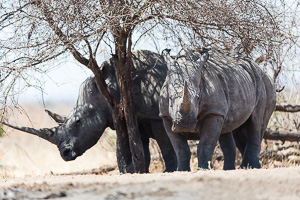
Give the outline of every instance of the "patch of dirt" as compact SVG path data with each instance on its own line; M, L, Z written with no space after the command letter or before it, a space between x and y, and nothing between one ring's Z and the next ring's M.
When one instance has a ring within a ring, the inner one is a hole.
M55 175L39 176L20 178L3 178L0 182L0 199L98 199L113 200L142 199L149 200L198 199L208 199L212 200L216 199L284 199L295 200L300 198L300 168L291 168L263 169L239 170L229 171L217 170L190 172L160 173L150 174L128 174L120 175L115 171L105 175L85 174L87 175Z

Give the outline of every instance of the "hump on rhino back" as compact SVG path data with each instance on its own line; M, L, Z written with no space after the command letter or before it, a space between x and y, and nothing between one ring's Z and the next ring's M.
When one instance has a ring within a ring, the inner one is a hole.
M161 88L165 80L167 73L167 67L161 55L148 51L144 50L142 51L137 51L133 52L133 59L132 57L133 65L133 70L132 74L133 80L133 95L137 114L139 118L143 118L150 119L148 118L156 119L160 120L159 113L158 100Z
M135 104L135 108L138 119L155 119L162 120L159 116L158 100L160 91L164 81L167 74L167 67L161 55L150 51L144 50L141 50L132 52L132 67L133 89L133 97ZM102 68L106 82L114 94L115 98L120 99L119 94L119 90L115 76L115 72L112 59L111 59L103 63Z

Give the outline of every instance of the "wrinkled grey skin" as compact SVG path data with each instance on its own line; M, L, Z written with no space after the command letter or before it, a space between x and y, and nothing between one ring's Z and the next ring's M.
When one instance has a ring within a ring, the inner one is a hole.
M108 106L104 98L97 88L93 77L89 77L81 85L78 99L76 105L71 114L67 117L62 117L54 113L47 111L50 116L57 121L60 125L51 129L40 129L38 130L29 128L12 126L11 127L39 136L57 145L60 151L62 158L66 161L73 160L80 156L88 149L95 145L107 127L114 129L112 115ZM160 89L165 79L167 72L167 67L161 55L148 51L135 51L133 55L133 96L136 106L135 108L137 116L139 128L145 153L145 161L147 171L150 163L149 138L155 138L161 150L165 163L166 167L165 171L175 171L177 166L176 156L171 143L164 129L163 123L159 115L158 101ZM102 68L106 82L115 98L119 100L119 91L116 80L113 65L111 60L102 63ZM132 164L127 167L127 172L133 172Z
M247 167L260 168L259 155L261 142L270 117L275 108L276 98L275 88L268 76L249 58L240 54L231 54L216 50L209 51L209 60L207 53L197 53L183 49L174 60L166 50L163 54L168 66L168 74L161 91L159 104L160 108L160 115L163 119L165 128L175 150L178 162L178 170L183 171L190 170L190 152L187 140L193 139L200 140L197 151L198 161L198 167L206 169L211 168L210 164L215 146L218 138L224 154L225 164L224 169L229 169L234 168L235 150L235 144L232 135L233 132L236 145L243 155L242 168Z

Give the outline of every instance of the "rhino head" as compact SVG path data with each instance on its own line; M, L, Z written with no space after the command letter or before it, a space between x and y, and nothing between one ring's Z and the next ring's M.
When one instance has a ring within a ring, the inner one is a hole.
M171 128L173 132L190 132L192 133L199 132L198 121L198 117L200 102L200 81L201 81L200 77L201 71L208 58L208 52L204 52L200 53L184 49L178 53L177 57L173 58L169 55L170 50L163 50L163 55L168 67L168 74L166 79L168 98L168 113L172 121L172 128Z
M103 97L97 88L93 77L89 77L86 81L83 82L80 88L79 96L75 107L68 117L64 117L46 110L46 111L59 125L55 127L51 128L36 129L25 127L14 126L7 123L2 123L13 128L19 130L38 136L56 145L60 152L62 158L66 161L71 161L82 155L85 151L95 145L107 127L113 127L112 117L109 109Z

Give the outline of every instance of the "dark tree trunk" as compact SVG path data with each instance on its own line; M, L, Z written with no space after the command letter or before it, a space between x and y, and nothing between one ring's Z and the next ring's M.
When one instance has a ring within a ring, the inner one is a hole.
M133 173L135 172L133 166L132 157L130 149L129 140L126 125L126 123L124 115L120 115L120 109L118 109L120 108L114 109L113 114L114 124L116 131L117 136L116 151L117 160L119 171L122 173Z
M117 34L118 37L115 38L116 50L116 55L112 58L114 58L114 65L119 86L120 89L121 99L119 111L120 115L124 113L125 120L126 122L127 132L116 134L119 136L126 137L126 133L128 133L129 143L132 159L133 168L136 173L145 173L145 163L143 147L141 139L138 128L137 119L135 114L135 110L134 103L132 96L132 86L131 63L131 55L130 51L131 45L128 45L128 53L127 50L127 39L131 37L128 33L122 31ZM125 142L125 137L121 139Z
M94 64L90 64L89 66L92 70L95 76L96 85L106 99L111 110L114 122L114 126L116 130L117 136L116 153L119 171L122 173L133 173L135 172L133 167L132 158L130 150L129 140L127 130L125 117L120 106L121 104L117 102L116 101L110 92L110 91L106 84L103 76L102 73L96 63L95 61Z

